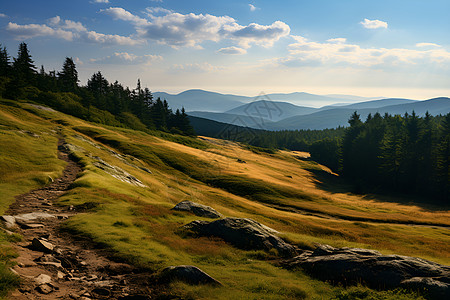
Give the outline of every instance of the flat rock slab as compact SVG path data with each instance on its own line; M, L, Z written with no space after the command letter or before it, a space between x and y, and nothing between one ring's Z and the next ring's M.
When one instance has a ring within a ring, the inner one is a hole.
M15 221L29 222L44 219L54 218L57 216L48 213L42 212L31 212L33 213L28 213L24 214L16 215L13 217L17 220Z
M161 282L171 282L175 280L186 282L186 283L196 285L203 284L222 285L221 283L197 267L189 265L181 265L177 266L170 266L166 268L161 272L160 277Z
M202 236L213 236L221 238L239 248L249 250L256 250L260 249L265 250L276 249L280 255L287 257L291 257L297 254L295 247L287 243L279 237L275 235L276 231L251 219L241 218L226 218L212 222L202 221L194 221L182 227Z
M187 211L201 217L214 218L212 219L220 218L223 216L211 207L189 201L183 201L179 203L173 208L171 209L178 211Z
M5 222L5 226L8 228L15 228L18 224L19 226L27 228L27 227L27 225L31 225L28 228L35 228L44 226L42 225L33 225L28 223L32 223L37 221L45 219L56 218L56 216L48 213L42 212L31 212L33 213L29 213L17 215L4 215L0 217L1 220Z
M34 238L31 243L30 248L33 250L42 252L47 253L52 253L54 249L54 245L42 239Z
M429 292L431 297L437 299L450 299L450 267L422 259L413 257L394 255L382 255L379 251L365 249L353 248L336 248L326 245L320 245L315 251L307 251L296 257L285 262L285 266L289 268L300 267L317 278L335 283L350 284L364 283L373 288L382 289L388 289L400 287L416 289L417 287L424 288Z

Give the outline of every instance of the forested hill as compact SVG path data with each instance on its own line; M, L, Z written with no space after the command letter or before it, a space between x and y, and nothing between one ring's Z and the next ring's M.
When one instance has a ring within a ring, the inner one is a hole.
M427 202L437 202L450 204L450 113L444 116L432 116L427 113L423 118L415 114L391 115L369 114L366 120L362 121L356 111L349 120L350 127L322 130L266 131L232 125L195 117L189 117L195 129L202 135L242 142L258 147L269 148L286 148L290 150L307 151L311 153L312 159L329 167L355 185L355 190L359 192L376 191L386 193L399 192L424 197Z
M20 43L17 56L11 61L6 48L0 46L0 95L9 99L26 99L47 105L58 110L86 120L109 125L127 127L138 130L158 130L185 135L195 135L183 108L178 109L174 112L170 109L167 101L160 98L155 99L148 88L142 88L140 80L138 78L136 89L125 87L117 81L111 83L104 77L100 71L94 73L88 81L86 86L80 86L76 66L72 58L67 57L63 63L61 71L54 71L46 72L42 65L38 72L26 43Z

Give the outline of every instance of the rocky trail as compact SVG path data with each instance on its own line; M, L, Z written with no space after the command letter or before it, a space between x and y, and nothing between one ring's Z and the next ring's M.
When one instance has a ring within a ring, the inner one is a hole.
M76 214L77 210L72 207L62 207L54 205L53 201L65 193L70 187L82 169L64 150L64 140L61 139L58 144L59 158L67 162L63 175L47 186L17 197L15 202L10 208L6 216L1 216L6 226L23 236L22 240L13 246L20 256L16 259L17 263L12 270L22 277L22 285L9 295L13 299L123 299L152 299L156 292L151 283L151 273L143 271L129 264L112 260L107 250L98 248L91 240L61 230L61 225L64 220Z

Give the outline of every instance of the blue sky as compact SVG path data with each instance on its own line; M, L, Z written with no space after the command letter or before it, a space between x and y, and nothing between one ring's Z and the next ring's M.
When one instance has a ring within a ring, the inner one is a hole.
M76 60L82 85L96 70L101 70L110 81L117 80L133 87L138 78L153 91L181 92L186 89L195 88L246 95L255 95L261 92L287 92L302 91L319 94L339 93L367 96L406 97L418 99L450 95L450 1L384 0L370 1L360 0L276 1L197 1L145 0L123 1L118 0L40 1L6 1L0 8L0 43L7 48L10 55L15 56L20 41L27 42L37 66L43 64L47 70L59 70L66 55Z

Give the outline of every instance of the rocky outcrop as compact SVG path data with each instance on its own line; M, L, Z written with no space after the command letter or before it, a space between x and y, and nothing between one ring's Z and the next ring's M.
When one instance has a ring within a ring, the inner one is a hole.
M213 218L213 219L222 217L223 216L214 209L208 206L189 201L183 201L179 203L173 208L171 209L178 211L187 211L201 217Z
M343 284L353 284L362 283L377 289L387 289L400 287L414 289L423 289L427 290L431 297L437 299L450 299L450 267L418 258L398 255L382 255L380 252L372 250L355 248L336 248L326 245L320 245L315 251L306 251L300 255L284 263L289 268L300 267L313 276L320 279Z
M253 250L260 249L265 250L276 249L280 255L287 257L293 257L296 253L296 248L275 235L276 231L251 219L239 218L226 218L212 222L200 221L194 221L184 226L184 228L202 236L213 236L221 238L239 248L249 250Z
M96 156L92 156L93 160L93 165L102 170L106 172L115 178L121 181L137 186L142 187L147 187L141 181L132 175L120 168L116 166L111 165L107 163L102 159L101 158Z
M177 266L170 266L166 268L161 272L160 277L161 282L171 282L175 280L186 282L186 283L196 285L203 284L222 285L221 283L209 275L198 268L194 266L186 265L181 265Z

